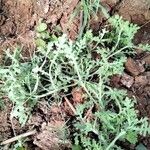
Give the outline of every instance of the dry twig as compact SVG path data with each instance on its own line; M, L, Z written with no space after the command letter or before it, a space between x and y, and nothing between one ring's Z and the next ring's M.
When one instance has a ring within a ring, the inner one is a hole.
M67 98L68 97L64 97L64 98L68 105L76 116L77 113L76 110L74 107Z
M23 138L36 134L36 130L32 130L34 131L30 131L22 134L9 139L0 143L0 145L6 145L16 141Z

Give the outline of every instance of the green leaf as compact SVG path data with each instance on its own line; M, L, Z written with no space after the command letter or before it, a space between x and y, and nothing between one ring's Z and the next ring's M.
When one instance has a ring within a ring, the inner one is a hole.
M16 150L25 150L25 148L23 147L20 147L16 148Z
M41 23L37 26L36 30L39 32L42 32L46 30L47 28L47 24L43 23Z
M128 131L130 132L127 132L126 138L130 143L135 144L137 143L138 139L137 133L132 131Z
M82 146L77 145L73 145L72 148L72 150L82 150L81 147Z
M58 39L56 35L52 34L51 39L53 41L57 41L57 39Z
M46 42L44 40L40 39L36 39L35 44L36 42L37 47L45 47L46 46Z

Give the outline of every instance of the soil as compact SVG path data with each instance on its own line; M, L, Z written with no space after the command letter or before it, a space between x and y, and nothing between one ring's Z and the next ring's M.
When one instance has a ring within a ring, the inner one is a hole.
M5 108L7 109L4 109L0 110L0 138L1 142L3 140L5 140L11 137L12 135L12 129L10 121L9 117L10 119L10 111L12 110L10 110L12 106L8 100L6 99L4 103L5 104Z
M49 30L51 33L55 28L59 27L61 31L67 33L71 39L75 39L78 34L81 21L81 13L70 22L70 16L79 2L79 0L50 0L23 0L0 0L0 54L2 55L3 51L8 48L13 50L17 45L21 45L24 55L29 56L35 48L34 40L35 36L35 28L41 18L43 20L48 24ZM70 141L65 140L65 144L62 144L62 132L55 132L55 128L61 128L62 126L69 117L74 115L73 108L71 111L66 101L59 105L54 103L51 108L47 107L47 102L43 101L36 107L31 118L29 120L25 127L21 127L16 119L11 120L10 117L12 106L6 97L4 100L5 105L5 109L0 111L0 142L33 129L38 130L37 134L31 137L33 143L28 142L28 149L58 150L62 147L70 149ZM133 58L128 58L128 59L125 65L125 73L121 76L117 75L111 78L111 82L114 87L127 89L130 96L135 96L137 100L136 108L139 110L139 116L150 118L150 53L141 52L137 50L138 54ZM108 11L112 15L117 13L125 19L137 24L141 27L134 39L134 44L143 43L150 43L150 0L101 0L102 4ZM84 91L81 89L74 89L72 92L73 98L72 100L73 104L84 102ZM98 31L103 23L104 17L100 12L98 16L99 17L91 19L91 27L94 31ZM144 144L148 150L150 149L150 137L140 137L138 142ZM130 150L135 149L131 147ZM52 141L52 137L55 139Z
M141 25L145 22L149 21L150 19L150 1L148 0L139 0L141 1L135 0L122 0L121 3L119 3L117 7L118 7L117 10L118 8L118 13L126 19L134 23Z
M65 23L68 22L68 17L70 13L71 15L78 2L78 0L73 0L69 1L65 0L58 0L60 1L53 0L49 2L49 0L40 0L36 1L32 0L27 0L23 1L19 0L12 1L14 0L1 0L0 3L0 19L1 17L0 24L0 49L1 53L2 51L7 48L11 49L10 48L14 49L17 44L22 46L27 56L28 55L30 51L27 49L34 50L35 45L34 44L34 40L35 34L34 30L39 21L39 19L45 20L46 23L49 24L49 28L52 29L59 25L64 32L69 32L71 37L75 37L77 25L74 24L74 28L68 24Z

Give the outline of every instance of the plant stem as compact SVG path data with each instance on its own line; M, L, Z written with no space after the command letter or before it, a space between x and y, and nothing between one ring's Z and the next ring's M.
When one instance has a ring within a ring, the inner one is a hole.
M79 70L78 67L78 65L75 59L73 57L72 61L73 60L75 70L76 70L79 81L81 85L84 89L85 91L92 100L96 103L95 101L89 92L84 83L82 80L82 76L81 78Z
M131 46L126 46L122 48L112 54L107 57L107 59L108 59L114 56L119 53L128 48L131 48Z
M61 88L50 91L47 93L41 95L37 95L36 98L42 98L48 96L57 92L65 88L71 87L77 85L75 84L69 84L71 85L61 87Z
M106 150L110 150L111 146L112 148L113 146L117 140L121 137L127 133L125 131L121 131L123 132L119 133L119 135L115 137L115 138L109 145L106 149Z

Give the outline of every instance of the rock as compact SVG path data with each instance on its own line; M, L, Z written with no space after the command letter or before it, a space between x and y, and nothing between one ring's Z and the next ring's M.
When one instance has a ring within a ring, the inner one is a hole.
M124 73L121 78L120 82L125 86L128 88L129 88L133 85L134 81L134 78L131 76L125 73Z
M146 56L141 60L143 61L148 65L150 65L150 54Z
M148 84L148 80L146 76L140 75L142 76L139 76L135 77L135 82L133 83L137 86L144 86Z
M138 61L133 60L132 58L128 58L127 62L125 63L125 67L126 71L130 73L132 76L136 76L139 75L139 74L144 72L145 70L145 68L144 68L142 63Z

